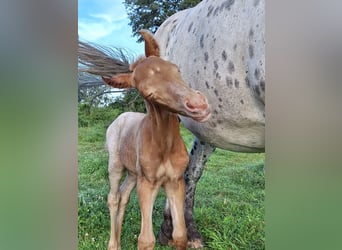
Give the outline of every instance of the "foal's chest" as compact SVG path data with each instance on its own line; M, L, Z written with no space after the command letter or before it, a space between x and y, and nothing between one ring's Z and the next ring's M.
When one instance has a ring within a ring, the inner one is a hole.
M152 154L148 156L146 155L140 159L139 163L142 175L152 182L157 180L163 182L167 180L176 180L183 177L183 174L187 166L189 159L186 149L178 151L177 153L172 153L168 155Z

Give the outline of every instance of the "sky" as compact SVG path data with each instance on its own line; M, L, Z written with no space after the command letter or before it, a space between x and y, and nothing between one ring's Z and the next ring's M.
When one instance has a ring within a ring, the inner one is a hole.
M132 36L131 26L129 26L129 20L122 0L78 0L78 31L79 39L83 41L97 43L101 45L112 46L126 49L136 55L139 55L144 53L143 43L136 43L137 38Z

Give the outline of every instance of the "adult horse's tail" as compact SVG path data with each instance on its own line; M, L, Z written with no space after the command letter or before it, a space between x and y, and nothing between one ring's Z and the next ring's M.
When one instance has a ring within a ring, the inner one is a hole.
M111 77L114 75L121 73L126 73L131 72L129 68L130 62L130 58L127 53L124 49L111 48L102 46L95 44L78 41L78 62L85 67L79 66L79 70L92 74L101 76L106 77Z

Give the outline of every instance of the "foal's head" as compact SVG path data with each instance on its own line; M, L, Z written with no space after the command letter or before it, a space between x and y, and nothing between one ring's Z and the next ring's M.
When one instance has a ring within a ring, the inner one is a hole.
M159 46L151 33L145 30L141 30L140 33L143 37L145 41L145 58L140 58L130 66L132 73L124 74L119 74L109 79L107 78L102 78L106 83L117 88L128 88L133 87L137 89L148 103L159 105L172 112L187 116L201 122L207 120L210 116L210 110L207 99L203 94L188 87L183 80L180 74L178 67L170 62L164 60L160 58Z

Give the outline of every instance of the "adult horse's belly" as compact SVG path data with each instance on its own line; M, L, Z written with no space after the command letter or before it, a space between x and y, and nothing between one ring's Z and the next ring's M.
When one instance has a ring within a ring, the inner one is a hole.
M189 118L185 117L180 117L186 128L187 128L198 138L203 141L212 145L219 148L239 152L264 152L265 148L265 124L261 121L256 121L252 122L247 120L244 122L237 123L222 119L221 121L210 120L204 123L198 123Z

